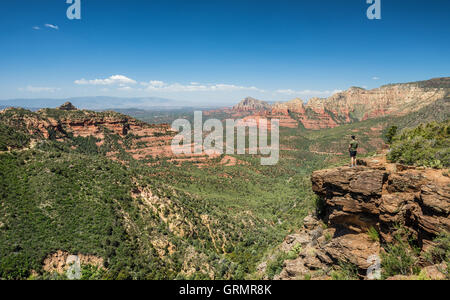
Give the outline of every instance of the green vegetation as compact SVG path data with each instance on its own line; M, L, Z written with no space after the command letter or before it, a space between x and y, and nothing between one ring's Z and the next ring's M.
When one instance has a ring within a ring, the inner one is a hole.
M442 232L434 241L434 246L425 255L426 259L432 264L438 264L442 263L446 266L441 270L446 276L446 280L450 280L450 232Z
M348 262L339 262L338 266L331 272L331 276L333 280L357 280L359 279L358 274L358 267Z
M285 260L289 259L287 254L283 252L281 252L276 255L276 257L267 264L267 268L266 273L268 275L269 279L273 279L274 276L279 274L282 270L283 266Z
M312 210L323 212L323 202L311 191L310 174L315 170L344 164L347 160L346 153L349 133L356 133L365 155L373 153L382 143L379 129L392 124L393 119L383 118L317 131L282 128L280 162L275 166L261 166L258 155L235 156L241 164L226 167L219 164L223 156L213 160L208 167L198 168L195 162L172 163L162 158L147 158L138 162L127 151L133 145L144 142L132 134L120 136L105 128L98 126L104 138L101 144L96 137L75 137L63 128L48 129L49 139L43 139L43 132L26 124L32 120L47 123L65 119L81 120L114 117L126 122L129 117L113 112L100 112L43 110L38 113L16 109L3 112L0 118L0 279L65 279L64 274L49 274L42 269L43 260L57 250L93 255L104 259L106 270L90 266L83 266L81 279L246 279L255 274L258 263L283 241L285 236L302 225L303 218ZM297 244L291 252L276 254L267 265L267 274L272 278L281 271L284 260L297 258L302 248ZM353 266L342 264L335 272L334 279L357 279ZM388 272L405 271L393 257L402 251L394 248L387 252L393 254L386 261ZM166 123L181 115L191 116L191 111L182 111L148 117ZM119 162L113 161L105 156L110 152L116 152ZM142 191L151 191L150 196ZM392 140L395 146L397 136Z
M386 278L397 275L415 275L419 274L420 270L418 266L418 254L414 244L414 238L412 238L409 232L404 228L398 228L397 232L394 235L394 242L391 243L385 246L386 252L381 252L382 268L382 277Z
M154 279L193 278L242 279L255 271L257 264L267 250L279 244L289 231L300 226L303 218L314 206L315 196L311 189L309 175L312 170L326 167L331 161L321 155L312 154L306 149L298 151L286 151L277 168L260 165L260 157L254 156L237 157L245 164L245 169L240 165L225 167L218 164L220 158L208 168L200 169L191 161L178 166L161 159L151 159L159 163L149 167L146 160L136 161L125 150L139 138L131 134L121 137L103 128L104 140L98 147L99 139L92 137L75 137L61 128L50 133L50 140L38 142L32 149L0 154L0 197L2 201L0 208L0 278L17 279L29 278L33 269L38 278L64 279L60 276L47 274L42 269L42 261L57 250L94 255L105 259L106 272L85 271L82 277L100 279ZM3 114L0 124L17 128L27 138L43 139L39 131L28 135L24 118L47 122L47 118L81 118L91 112L46 110L44 114L19 110L9 111L7 119ZM131 197L132 192L147 187L160 201L156 204L150 204L140 196ZM106 159L105 153L116 150L123 164ZM183 236L172 229L176 227L185 232ZM184 265L187 259L191 260L188 266ZM105 113L100 113L97 118L103 117ZM168 251L171 246L175 252Z
M124 221L121 215L125 213L131 216L137 213L136 208L130 195L132 173L122 166L103 158L62 152L54 148L50 152L47 147L45 151L39 150L16 153L0 154L0 180L2 204L0 208L1 219L0 260L0 277L11 279L23 279L29 276L31 270L41 271L41 261L49 254L60 249L73 253L87 253L106 258L109 271L108 278L117 278L121 271L137 278L143 272L153 273L152 266L157 266L160 262L154 251L149 253L145 266L136 248L137 236L132 236L124 230Z
M415 235L403 227L398 227L394 235L394 241L383 246L385 250L381 255L382 263L382 278L385 279L393 276L400 275L407 276L406 278L421 280L430 280L427 274L421 269L424 265L435 265L441 273L445 274L448 280L450 277L449 273L450 267L450 233L444 232L433 240L433 246L426 252L420 252L417 247L417 241Z
M416 127L422 124L433 122L443 122L450 119L450 98L443 98L445 99L438 100L429 105L424 107L417 111L398 118L394 118L392 124L398 126L399 129L410 128Z
M384 135L384 140L385 138L386 143L391 144L395 135L396 135L398 130L398 126L392 125L394 126L389 127L387 131Z
M9 149L10 148L15 149L19 149L24 147L28 145L30 141L30 137L25 134L10 126L3 124L0 123L0 151L5 151Z
M287 258L291 260L298 258L299 255L302 249L301 245L298 242L292 249L292 250L288 252L288 256Z
M376 242L379 242L380 240L379 234L377 230L372 226L371 226L368 231L369 238Z
M195 108L179 108L181 109L159 110L154 110L132 109L114 109L118 112L132 117L140 120L147 123L154 124L171 124L174 120L179 119L185 119L191 122L193 121Z
M420 125L413 129L405 129L395 136L392 140L391 150L388 156L389 160L409 165L413 165L438 168L450 167L450 120L440 123L432 122L425 125Z

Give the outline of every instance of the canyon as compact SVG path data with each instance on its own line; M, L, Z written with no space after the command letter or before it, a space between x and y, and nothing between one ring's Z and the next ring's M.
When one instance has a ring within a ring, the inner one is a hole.
M427 260L427 253L436 247L436 237L449 230L450 196L448 170L409 166L388 162L385 153L359 160L357 169L343 166L348 132L356 133L361 140L361 154L374 153L385 146L381 136L388 123L382 116L407 116L415 120L436 120L435 107L447 111L448 78L411 84L392 85L369 91L354 88L322 100L312 99L306 104L300 99L270 105L250 97L233 108L203 113L207 117L249 119L280 118L280 157L279 164L269 167L261 166L259 156L209 155L192 153L173 155L170 143L177 133L167 124L150 124L117 112L80 110L68 102L56 109L42 109L35 112L18 108L0 110L0 133L5 146L0 153L3 192L0 219L2 259L0 263L0 278L51 278L53 272L63 277L72 261L97 268L91 278L134 279L335 279L334 273L342 266L351 266L357 279L378 278L377 267L402 232L406 239L413 239L418 252L417 264L421 269L420 278L447 279L444 263ZM419 274L397 274L382 274L383 279L415 279ZM272 251L286 254L278 267L273 267ZM419 107L427 112L416 116ZM33 265L22 265L29 258ZM32 226L22 226L27 219Z
M307 129L314 129L333 128L343 124L350 123L387 116L403 116L419 110L441 99L449 97L450 93L450 76L423 81L408 83L386 85L376 89L368 90L358 87L352 87L346 91L337 93L327 98L311 98L307 103L299 98L286 102L278 102L273 104L248 97L232 108L232 112L237 115L242 114L248 118L263 117L280 119L280 126L290 128L296 128L300 125Z
M435 245L433 241L439 234L450 231L449 215L450 211L450 177L444 175L442 170L419 168L386 162L384 154L372 158L359 160L357 168L343 167L316 171L311 175L312 188L322 202L320 211L305 218L303 228L296 233L287 236L280 248L285 253L297 248L296 257L285 261L281 273L274 279L302 279L306 276L310 276L314 279L330 279L334 266L345 263L355 266L361 279L367 279L371 267L380 262L380 258L386 251L383 247L394 242L400 232L405 234L404 239L413 239L420 252L419 263L425 277L432 279L445 279L446 269L445 263L435 265L426 259L426 255ZM403 276L397 275L396 279L411 279L415 276Z

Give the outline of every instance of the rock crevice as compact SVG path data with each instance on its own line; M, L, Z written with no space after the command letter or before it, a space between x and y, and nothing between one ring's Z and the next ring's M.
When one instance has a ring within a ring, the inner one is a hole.
M384 156L360 161L361 166L355 168L343 167L313 172L311 179L313 191L317 194L320 200L318 216L309 216L304 221L304 225L300 232L287 237L280 248L287 253L296 247L302 247L296 259L285 261L282 272L274 279L301 279L314 273L315 279L329 279L330 271L337 265L345 261L357 267L360 278L366 278L367 269L373 264L373 257L379 258L383 245L393 242L396 232L401 228L405 228L416 239L419 249L423 252L433 245L433 239L441 233L450 231L450 178L443 175L443 171L439 170L409 167L386 163Z

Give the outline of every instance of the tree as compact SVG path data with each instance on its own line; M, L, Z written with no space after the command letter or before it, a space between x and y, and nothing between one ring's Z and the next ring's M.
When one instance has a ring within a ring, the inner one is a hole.
M391 144L395 135L397 134L398 128L398 127L394 125L395 126L391 126L387 131L384 137L385 137L385 141L389 144Z

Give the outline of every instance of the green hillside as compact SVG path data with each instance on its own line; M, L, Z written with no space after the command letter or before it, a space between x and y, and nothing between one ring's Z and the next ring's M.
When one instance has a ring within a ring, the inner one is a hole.
M199 169L194 162L185 162L181 167L163 160L155 166L147 166L144 161L136 161L124 151L134 136L122 137L104 129L105 143L97 147L97 138L74 137L68 132L64 138L57 132L58 140L43 140L40 133L26 133L23 115L45 121L49 115L53 118L79 116L80 112L45 111L38 114L17 110L2 116L0 124L6 128L14 124L24 139L24 143L15 145L11 130L2 131L8 146L18 149L0 153L0 182L1 188L0 227L0 277L12 279L28 278L32 273L39 278L50 278L42 268L44 258L58 250L93 255L105 259L107 272L99 273L98 278L119 279L160 279L191 278L242 279L255 270L256 264L265 251L278 244L290 230L297 228L308 211L312 209L315 199L310 187L309 176L312 170L324 167L330 162L305 150L296 152L294 161L283 158L277 167L261 167L259 158L251 156L237 157L246 164L226 167L216 163L205 169ZM106 159L105 153L117 149L124 164ZM152 199L144 198L138 191L151 190ZM28 141L35 140L32 146Z
M390 151L388 157L391 161L411 165L440 168L445 168L450 167L450 120L447 119L446 121L438 123L434 122L423 124L411 129L405 129L393 137Z
M166 159L136 160L125 151L134 142L139 144L139 138L131 134L120 136L105 128L99 128L105 137L103 145L94 137L74 137L70 132L58 131L50 134L50 139L44 139L41 130L29 130L26 124L30 119L45 123L51 118L85 118L80 111L64 112L53 110L44 110L38 113L17 109L0 114L0 204L0 278L14 279L37 278L60 278L43 270L43 259L59 250L74 254L79 253L103 258L106 270L93 273L90 279L244 279L255 273L258 262L283 240L286 235L298 229L307 213L314 209L316 198L311 189L310 174L315 170L347 163L347 142L350 134L356 134L361 143L362 154L371 154L383 145L382 132L392 124L410 124L408 117L375 119L317 131L282 128L280 160L276 166L260 166L260 157L253 155L235 156L239 163L233 166L224 166L218 163L223 157L215 158L207 167L199 168L194 161L175 164ZM102 113L86 112L90 118L113 117L124 121L130 117L109 112ZM105 156L111 151L117 151L120 161L113 161ZM420 112L432 116L433 109Z

